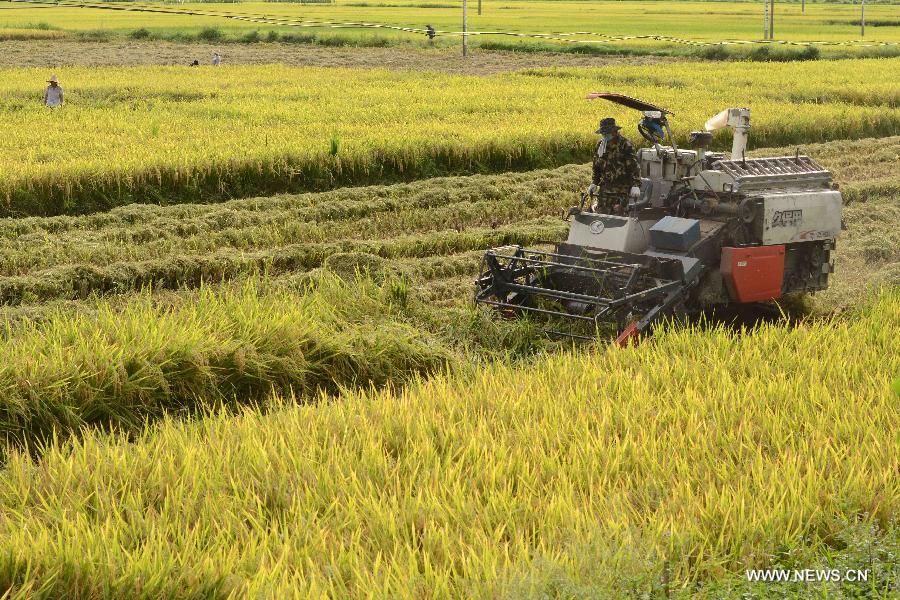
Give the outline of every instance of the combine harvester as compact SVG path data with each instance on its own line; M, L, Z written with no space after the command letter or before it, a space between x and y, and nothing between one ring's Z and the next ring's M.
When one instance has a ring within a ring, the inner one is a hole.
M642 180L640 200L628 204L620 215L592 212L587 194L582 194L580 206L571 208L565 218L571 222L567 240L544 250L510 246L487 250L476 285L475 302L495 307L503 316L544 315L549 323L568 323L564 330L547 329L548 333L595 340L600 329L616 328L618 345L627 345L662 317L672 317L724 305L761 303L790 295L826 289L833 264L829 255L842 228L842 196L832 184L831 173L805 155L745 159L750 123L749 108L729 108L707 121L704 131L690 133L692 149L677 148L668 121L670 111L618 93L594 93L587 97L604 99L643 112L638 131L654 146L637 150ZM733 127L732 154L706 152L716 129ZM670 146L661 145L668 138Z

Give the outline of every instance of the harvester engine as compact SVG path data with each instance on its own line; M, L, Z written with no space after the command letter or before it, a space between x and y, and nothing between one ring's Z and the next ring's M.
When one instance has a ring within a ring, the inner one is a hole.
M599 328L614 327L620 344L626 344L662 317L721 305L755 303L826 289L833 266L830 255L841 229L842 196L832 184L832 174L806 155L750 159L745 156L750 126L750 109L729 108L707 121L705 130L691 133L691 149L677 148L669 126L670 111L627 96L609 93L590 94L643 112L638 130L652 146L637 150L642 182L640 199L632 200L620 214L593 213L585 193L579 205L568 210L570 226L567 240L545 249L527 249L516 245L487 251L476 286L476 302L494 307L504 315L543 315L552 333L595 339ZM715 130L728 126L734 131L731 154L707 151ZM566 327L579 322L588 327ZM671 145L661 145L667 136Z

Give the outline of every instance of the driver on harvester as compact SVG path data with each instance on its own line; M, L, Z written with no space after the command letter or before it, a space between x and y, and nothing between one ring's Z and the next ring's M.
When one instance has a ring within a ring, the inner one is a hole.
M620 128L613 118L604 118L596 132L602 136L597 144L593 160L593 179L587 193L592 197L596 196L596 201L591 208L593 212L622 213L629 200L636 202L640 197L640 170L635 149L631 142L619 133Z

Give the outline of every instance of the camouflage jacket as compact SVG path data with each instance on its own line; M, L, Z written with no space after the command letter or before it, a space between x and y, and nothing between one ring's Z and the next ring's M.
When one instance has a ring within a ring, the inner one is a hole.
M610 139L602 156L597 156L602 140L596 145L593 160L593 183L603 188L629 189L633 186L640 186L640 168L637 160L635 148L629 140L617 134Z

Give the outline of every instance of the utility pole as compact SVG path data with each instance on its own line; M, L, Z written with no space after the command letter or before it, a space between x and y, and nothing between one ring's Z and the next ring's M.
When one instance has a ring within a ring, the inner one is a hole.
M804 13L805 13L805 0L801 0L801 12Z
M466 57L468 52L468 44L467 21L467 0L463 0L463 57Z
M865 38L865 0L861 0L861 18L860 22L861 28L861 38Z
M768 41L769 37L769 20L768 16L769 8L769 0L764 0L764 32L763 39Z
M769 39L774 41L774 20L775 4L775 0L771 0L770 4L769 15Z
M477 10L477 14L480 16L482 13L482 0L478 0Z

